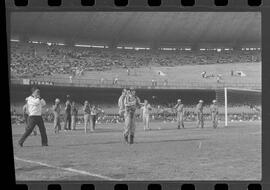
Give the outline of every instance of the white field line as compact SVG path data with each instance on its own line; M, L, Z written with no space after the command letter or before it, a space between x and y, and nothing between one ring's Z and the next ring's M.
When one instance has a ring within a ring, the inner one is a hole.
M259 132L255 132L251 133L247 133L250 135L261 135L263 133Z
M244 160L241 159L234 159L230 160L226 160L222 161L223 160L210 162L204 163L200 163L201 166L209 166L216 165L227 164L236 162L240 162Z
M89 176L96 177L106 180L113 180L118 181L121 179L116 179L101 175L93 173L88 172L81 170L79 170L71 168L66 168L52 165L36 161L30 160L19 158L15 156L14 155L14 159L17 160L33 164L35 164L48 167L50 168L54 168L55 169L67 171L80 174Z

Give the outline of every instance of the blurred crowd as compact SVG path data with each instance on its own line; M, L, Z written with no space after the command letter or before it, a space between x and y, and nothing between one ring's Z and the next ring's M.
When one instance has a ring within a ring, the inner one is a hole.
M252 121L261 120L261 112L259 107L254 108L249 106L237 106L228 108L228 120L232 122L235 121ZM158 121L159 122L176 122L176 112L172 107L156 105L152 105L153 110L151 111L150 118L152 122ZM98 113L96 124L107 123L120 123L124 122L124 118L120 116L117 112L117 107L114 112L107 112L99 106L96 106L102 111ZM22 108L13 106L11 109L11 113L12 123L23 123L24 121L23 115L21 111ZM189 122L196 121L196 115L194 107L190 106L185 108L185 114L184 121ZM47 107L43 114L43 118L45 122L52 123L54 118L52 109ZM82 106L78 106L78 111L77 124L83 124L84 120L82 110ZM207 122L211 120L211 116L208 105L204 110L204 118ZM142 121L142 113L137 111L136 116L136 121ZM220 110L219 120L224 120L224 114ZM61 115L61 122L65 121L64 120L64 115ZM232 111L237 110L239 111ZM53 106L48 106L51 107Z
M114 68L136 68L148 66L173 66L189 64L197 64L236 63L259 62L261 61L261 51L257 50L249 51L240 50L216 51L185 51L145 50L131 50L102 48L87 48L71 46L65 46L40 44L13 42L11 44L11 72L13 76L44 76L56 74L66 74L80 76L86 71L96 70L101 71L108 70Z

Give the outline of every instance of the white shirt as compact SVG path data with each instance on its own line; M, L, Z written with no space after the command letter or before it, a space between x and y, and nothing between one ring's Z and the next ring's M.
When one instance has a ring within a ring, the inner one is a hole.
M29 116L41 116L42 112L42 107L46 105L46 102L42 99L36 98L32 96L28 96L30 97L26 98L28 107Z

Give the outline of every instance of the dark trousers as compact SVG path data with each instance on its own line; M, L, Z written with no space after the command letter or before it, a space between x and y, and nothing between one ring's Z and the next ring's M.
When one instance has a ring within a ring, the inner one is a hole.
M32 132L36 125L40 128L39 129L41 136L41 144L43 145L47 145L48 143L46 131L42 117L43 116L29 116L28 119L28 125L27 129L19 141L20 144L23 144L26 139Z
M28 116L29 118L28 114L24 114L23 117L24 115L25 125L25 132L27 130L28 126Z
M69 114L65 114L64 117L64 129L67 130L71 130L71 115Z
M95 130L96 119L96 115L90 115L90 123L91 131Z
M28 121L29 115L28 114L24 114L25 124L25 131L27 131L28 125ZM34 126L33 133L35 135L37 135L37 130L36 132L35 128Z

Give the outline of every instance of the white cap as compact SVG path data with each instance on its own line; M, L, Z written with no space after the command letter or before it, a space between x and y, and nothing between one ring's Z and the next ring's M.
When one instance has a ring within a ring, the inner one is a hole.
M203 103L203 100L199 100L200 103Z
M179 102L181 102L181 99L176 100Z
M214 100L211 102L215 103L218 101Z
M60 100L61 99L56 98L55 101L56 102L58 102L59 104Z

